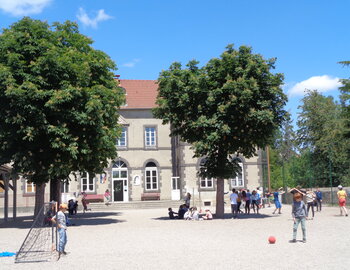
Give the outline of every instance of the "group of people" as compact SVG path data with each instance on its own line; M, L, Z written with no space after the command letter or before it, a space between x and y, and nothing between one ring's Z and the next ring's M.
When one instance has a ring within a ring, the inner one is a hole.
M212 220L213 218L213 216L210 210L209 209L205 209L205 214L203 215L201 215L201 211L198 210L196 206L187 208L187 207L184 203L182 206L181 204L177 213L172 210L172 208L168 208L168 214L170 219L174 219L193 220Z
M201 215L201 211L197 209L196 205L195 207L190 207L191 195L190 193L187 193L184 199L185 203L179 206L178 212L173 212L172 208L168 208L168 214L170 219L174 219L193 220L212 220L213 216L210 210L209 209L205 209L205 215Z
M263 206L262 199L262 192L261 188L258 187L257 189L252 191L251 193L249 189L245 189L237 190L233 187L232 192L230 195L231 209L232 213L232 217L233 219L237 218L238 213L241 213L250 214L251 210L252 209L255 213L259 214L259 209ZM244 213L241 209L242 204L244 208Z

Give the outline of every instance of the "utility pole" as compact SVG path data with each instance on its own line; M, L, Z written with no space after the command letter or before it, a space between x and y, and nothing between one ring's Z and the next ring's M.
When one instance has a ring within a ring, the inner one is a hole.
M268 191L271 192L271 188L270 173L270 167L269 152L269 146L266 147L267 159L267 164L268 180Z

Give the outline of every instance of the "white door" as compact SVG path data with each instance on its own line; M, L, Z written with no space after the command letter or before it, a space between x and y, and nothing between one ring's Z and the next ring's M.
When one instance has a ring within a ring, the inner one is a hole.
M180 177L172 177L171 179L172 189L171 194L172 200L180 200Z
M112 169L112 181L113 185L112 200L116 202L120 201L121 202L128 202L129 200L128 187L128 171L125 163L121 161L117 161L114 165Z

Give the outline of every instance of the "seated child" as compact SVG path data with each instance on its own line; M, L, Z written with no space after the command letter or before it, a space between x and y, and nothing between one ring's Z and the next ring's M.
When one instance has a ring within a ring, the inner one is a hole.
M187 211L187 208L186 210L185 205L180 205L178 212L178 219L184 219L184 216Z
M197 207L193 207L191 218L193 220L199 220L199 213L197 209Z
M177 217L178 213L175 212L171 209L173 208L168 208L169 213L168 211L169 217L171 219L179 218Z
M190 207L186 213L185 211L184 218L186 220L192 220L192 208L193 210L192 206L191 209Z
M203 216L204 221L205 220L212 220L213 218L213 216L210 210L208 209L205 210L206 214L207 215Z

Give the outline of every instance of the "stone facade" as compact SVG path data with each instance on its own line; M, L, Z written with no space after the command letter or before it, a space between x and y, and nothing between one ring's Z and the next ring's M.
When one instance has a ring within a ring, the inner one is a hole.
M62 184L63 201L66 201L82 191L93 194L104 194L105 190L110 189L112 196L112 202L122 202L139 201L145 194L150 196L159 194L161 200L182 200L187 191L191 193L194 202L198 205L215 206L216 186L214 179L200 179L197 175L201 159L193 158L193 152L189 145L169 136L170 132L170 125L163 125L161 120L154 118L151 110L154 105L157 88L155 81L121 80L121 86L126 90L127 103L120 110L120 122L123 126L123 136L117 144L118 158L110 162L110 166L105 169L105 174L92 177L85 173L77 173L76 177L72 175L69 184ZM254 189L259 186L263 186L263 165L260 149L256 157L249 159L240 156L242 168L242 176L233 180L229 179L225 180L225 192L230 191L232 187ZM35 187L21 178L18 183L17 198L17 207L34 206ZM46 187L46 199L49 199L49 188ZM147 86L147 91L143 91L143 85ZM3 195L0 188L0 197ZM11 206L11 193L9 201ZM0 199L0 209L2 203Z

